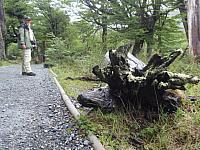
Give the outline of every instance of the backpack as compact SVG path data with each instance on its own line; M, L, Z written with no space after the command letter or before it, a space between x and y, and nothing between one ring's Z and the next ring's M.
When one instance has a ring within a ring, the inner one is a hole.
M21 42L20 33L18 31L17 36L17 44L19 49L21 49Z
M17 40L18 48L21 49L22 49L21 44L21 39L20 35L19 30L21 27L24 29L24 39L25 37L25 29L27 29L29 27L25 24L21 24L18 28L17 36Z

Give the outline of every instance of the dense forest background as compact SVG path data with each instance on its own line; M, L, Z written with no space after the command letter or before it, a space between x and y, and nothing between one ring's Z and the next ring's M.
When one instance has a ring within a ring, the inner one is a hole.
M92 0L68 1L70 0L37 0L33 1L29 0L6 0L4 3L4 12L1 10L5 17L1 22L6 25L1 27L5 44L5 56L9 57L13 55L19 55L20 51L17 50L16 38L17 36L17 30L24 15L30 15L33 19L33 27L40 49L50 56L52 60L57 60L70 58L85 57L89 56L92 53L100 53L104 54L107 50L112 49L125 44L133 44L130 50L135 56L140 52L145 52L147 57L151 56L153 53L158 52L164 54L172 50L179 48L185 49L187 46L187 16L185 2L182 0L156 0L150 1L130 0L122 1Z

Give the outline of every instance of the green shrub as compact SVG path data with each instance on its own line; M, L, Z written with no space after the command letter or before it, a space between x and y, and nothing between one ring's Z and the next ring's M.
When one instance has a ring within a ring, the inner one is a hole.
M19 49L17 43L11 43L10 45L9 43L8 50L8 58L12 58L17 57L15 58L20 57L21 57L22 51L21 53L21 49Z

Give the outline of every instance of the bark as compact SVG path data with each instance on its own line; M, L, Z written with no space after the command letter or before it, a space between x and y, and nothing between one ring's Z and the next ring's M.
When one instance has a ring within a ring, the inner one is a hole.
M153 34L155 33L151 32L153 33L149 33L148 32L146 41L147 45L147 55L148 59L151 57L153 49Z
M102 28L103 29L102 36L102 37L103 51L107 51L107 25L103 25Z
M46 46L46 41L44 41L46 40L42 41L42 55L43 57L42 62L46 62L46 50L47 44Z
M189 49L191 54L197 58L199 58L200 56L200 0L188 0L188 20L189 36Z
M183 16L182 17L182 21L185 31L185 35L186 33L187 40L189 40L188 33L188 26L187 11L186 5L184 1L185 0L181 0L179 6L178 7L180 12Z
M5 36L5 32L6 34L5 29L5 22L4 13L3 4L3 0L0 0L0 59L6 58L5 57L5 40L4 42L5 38L4 39Z
M3 37L1 27L1 25L0 28L0 60L4 58L5 58L5 49L4 44L5 46Z
M142 49L144 43L144 39L137 38L136 37L135 42L132 53L134 56L139 53Z

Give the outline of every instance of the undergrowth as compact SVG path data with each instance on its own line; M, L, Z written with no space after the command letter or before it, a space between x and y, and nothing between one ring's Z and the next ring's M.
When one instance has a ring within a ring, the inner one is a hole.
M80 126L85 129L95 133L98 137L107 150L129 150L135 149L158 150L173 150L177 149L184 150L188 149L192 150L196 150L200 149L200 101L197 99L196 101L192 101L185 99L183 102L182 107L174 114L160 114L158 118L150 120L146 119L142 114L138 116L131 116L124 112L120 111L115 111L111 113L105 113L100 110L95 110L86 116L82 116L80 120ZM66 77L91 76L91 69L93 66L102 62L98 57L92 57L82 60L72 60L64 62L60 65L55 66L53 69L56 73L61 84L65 90L68 95L75 98L82 92L89 89L102 86L102 83L94 82L90 82L75 80L65 80ZM170 71L179 73L192 74L200 77L199 64L195 63L191 58L187 57L180 60L176 60L169 69ZM186 95L195 96L200 96L199 92L200 84L196 85L187 85Z
M0 60L0 66L7 66L11 64L9 61L5 60Z

